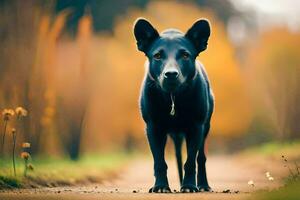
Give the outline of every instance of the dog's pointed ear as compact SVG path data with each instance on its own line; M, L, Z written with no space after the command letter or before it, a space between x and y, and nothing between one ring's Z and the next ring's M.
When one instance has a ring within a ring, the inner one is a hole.
M135 23L134 26L134 34L137 42L137 46L139 50L145 53L146 53L153 42L153 41L159 37L159 34L157 30L152 26L150 22L145 19L142 18L138 18Z
M197 55L201 52L205 50L207 47L208 37L209 39L210 33L210 25L208 21L209 20L203 19L198 19L187 32L185 35L186 38L189 39L194 46L196 50Z

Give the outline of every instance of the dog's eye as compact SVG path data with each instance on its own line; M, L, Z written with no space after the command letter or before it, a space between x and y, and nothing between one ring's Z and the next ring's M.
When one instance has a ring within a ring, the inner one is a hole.
M190 56L189 53L185 52L182 53L182 58L186 60L189 59Z
M157 53L153 55L154 59L159 60L161 59L161 53Z

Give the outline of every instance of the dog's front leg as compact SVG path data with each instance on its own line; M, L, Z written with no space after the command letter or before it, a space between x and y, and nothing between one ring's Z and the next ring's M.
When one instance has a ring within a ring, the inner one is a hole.
M203 130L203 126L199 124L195 124L197 125L190 126L186 133L187 156L187 159L184 166L185 173L182 186L181 188L181 192L198 192L198 189L196 185L196 158L200 143L201 138L200 136Z
M167 137L166 133L160 129L158 127L151 124L147 124L147 136L151 151L153 156L154 162L154 169L155 183L153 187L149 190L149 192L162 193L167 193L171 192L170 188L169 187L167 176L167 165L165 161L164 155L164 151L166 143Z
M203 137L200 144L199 149L197 160L198 167L197 184L198 188L200 192L208 192L212 191L212 190L209 185L207 180L206 169L206 164L205 145L205 140L207 135L210 128L210 124L209 123L204 126L204 134L200 137Z

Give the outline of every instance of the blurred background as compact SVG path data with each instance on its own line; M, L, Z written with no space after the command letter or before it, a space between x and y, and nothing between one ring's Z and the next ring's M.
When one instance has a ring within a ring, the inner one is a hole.
M142 53L137 51L132 29L135 19L141 16L149 19L159 31L172 27L185 31L199 18L207 18L211 21L212 31L207 50L197 58L206 66L216 98L216 108L212 120L212 128L209 138L209 150L213 152L232 152L254 145L271 141L292 141L300 138L300 105L300 1L292 0L279 1L265 0L185 0L178 1L138 0L42 0L0 0L0 109L22 106L28 110L28 117L24 119L22 129L18 134L18 143L31 142L31 154L67 156L74 160L85 154L112 151L149 151L145 135L144 124L139 113L138 98L145 70L143 64L146 58ZM2 131L4 124L1 120L0 127ZM8 144L5 151L9 153Z

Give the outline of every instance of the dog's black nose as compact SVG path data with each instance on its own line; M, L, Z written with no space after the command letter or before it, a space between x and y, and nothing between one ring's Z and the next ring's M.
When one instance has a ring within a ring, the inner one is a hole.
M164 78L169 79L177 79L179 75L178 71L168 71L164 73Z

